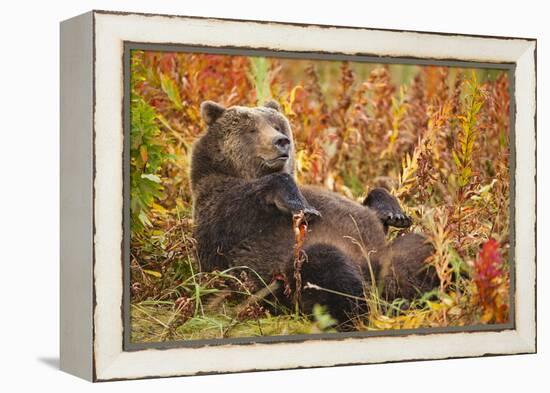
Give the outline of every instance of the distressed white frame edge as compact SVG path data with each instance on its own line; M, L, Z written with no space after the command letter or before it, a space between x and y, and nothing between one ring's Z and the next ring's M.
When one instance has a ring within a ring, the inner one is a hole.
M93 269L93 140L93 13L90 12L63 22L60 27L60 224L60 369L88 380L93 379Z
M94 363L96 380L124 379L209 373L327 366L331 365L490 355L536 352L535 299L535 158L535 42L531 40L441 35L437 34L307 26L180 17L110 14L97 11L94 15L95 75L95 202L94 220L96 230L94 238L95 262ZM317 51L402 57L406 56L491 62L516 62L516 189L523 192L516 194L516 329L499 332L479 332L414 335L403 337L377 337L322 341L314 340L298 343L277 343L193 348L153 349L123 352L123 323L121 313L123 288L121 254L122 229L123 67L123 41L154 43L178 43L190 45L253 47L291 51Z

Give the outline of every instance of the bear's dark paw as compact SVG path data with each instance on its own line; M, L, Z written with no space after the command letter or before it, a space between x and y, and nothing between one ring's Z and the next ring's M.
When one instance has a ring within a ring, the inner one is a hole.
M307 203L303 197L295 197L293 196L289 197L283 194L283 196L274 200L276 206L280 211L284 212L288 212L294 215L299 214L303 212L307 219L312 219L316 217L320 217L321 213L316 209Z
M321 213L317 209L310 205L303 195L292 177L287 174L273 174L267 181L268 199L268 203L271 199L275 205L280 211L294 215L303 212L308 220L316 217L320 217Z
M398 228L409 228L412 224L412 219L403 212L396 198L383 188L374 188L365 199L363 203L366 206L375 211L378 217L386 228L390 226Z
M390 226L398 228L409 228L412 224L412 219L408 216L402 213L395 212L389 211L382 211L376 213L380 219L385 226Z

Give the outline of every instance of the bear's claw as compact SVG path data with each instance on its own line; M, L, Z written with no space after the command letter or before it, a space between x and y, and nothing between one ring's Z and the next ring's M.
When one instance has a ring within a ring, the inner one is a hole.
M384 225L399 228L409 228L412 224L412 219L406 215L401 212L397 213L386 211L381 211L383 212L378 212L378 216Z
M320 217L322 216L320 212L316 209L312 207L306 207L303 211L306 216L306 219L311 219L314 217Z

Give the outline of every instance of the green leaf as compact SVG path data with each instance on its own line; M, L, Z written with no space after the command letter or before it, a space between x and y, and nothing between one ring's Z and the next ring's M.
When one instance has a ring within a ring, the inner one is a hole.
M140 211L138 216L139 220L143 226L152 226L152 224L144 211Z
M269 70L270 66L269 59L264 57L249 57L250 65L250 73L249 78L254 86L255 86L257 102L258 105L265 103L270 96L270 77Z
M313 315L316 322L318 326L321 331L328 331L332 330L331 328L337 324L336 320L332 318L325 307L318 304L315 304L313 308Z
M165 75L166 74L161 74L161 86L162 90L166 93L168 97L177 109L182 109L181 99L178 87L174 81L170 77Z

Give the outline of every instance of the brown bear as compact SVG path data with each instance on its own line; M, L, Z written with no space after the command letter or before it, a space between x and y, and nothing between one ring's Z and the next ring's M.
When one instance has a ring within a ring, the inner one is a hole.
M304 212L308 222L308 230L303 249L307 259L301 270L302 287L301 307L307 314L316 303L326 306L331 315L339 321L344 322L365 308L360 300L372 282L373 273L384 297L389 300L399 297L410 298L419 292L431 289L435 284L436 276L423 262L432 252L432 248L421 235L410 234L399 237L388 246L385 237L388 226L409 227L412 221L402 212L396 199L384 189L374 189L361 204L319 187L297 185L293 176L295 149L290 125L276 102L270 101L263 106L254 108L235 106L226 108L209 100L201 104L201 115L207 126L207 130L194 145L191 166L191 182L193 197L193 213L199 260L203 270L209 271L244 266L254 270L266 284L280 277L293 277L293 249L295 238L292 223L293 214ZM280 302L287 303L287 296L279 294Z

